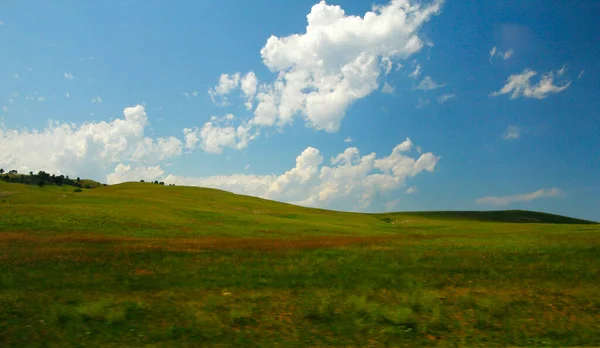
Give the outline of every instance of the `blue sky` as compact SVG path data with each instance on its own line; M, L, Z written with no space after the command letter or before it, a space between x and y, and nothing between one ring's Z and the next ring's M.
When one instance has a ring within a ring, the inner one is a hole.
M596 29L600 6L587 1L505 1L501 2L365 1L206 1L1 2L0 6L0 128L0 167L25 172L41 170L96 179L108 183L145 179L185 185L209 186L303 205L357 211L530 209L600 220L600 123L599 104L600 40Z

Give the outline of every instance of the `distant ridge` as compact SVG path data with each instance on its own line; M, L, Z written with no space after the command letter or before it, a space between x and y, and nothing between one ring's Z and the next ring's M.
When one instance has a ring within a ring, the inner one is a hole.
M498 211L432 211L404 212L380 214L385 216L390 215L398 215L417 216L430 219L451 220L457 220L491 222L524 223L541 223L564 224L599 224L597 222L541 212L521 210L500 210Z

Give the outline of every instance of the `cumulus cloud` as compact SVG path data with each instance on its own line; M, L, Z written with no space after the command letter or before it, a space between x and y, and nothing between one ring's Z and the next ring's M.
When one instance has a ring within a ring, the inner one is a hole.
M240 73L236 73L232 75L226 74L221 74L219 80L219 84L213 88L209 89L208 92L212 100L216 105L221 106L228 105L227 95L238 87L240 83Z
M352 143L354 140L350 137L346 137L344 140L344 142L348 143Z
M253 101L255 96L257 92L257 88L258 80L254 72L251 71L245 75L241 80L240 87L244 95L246 101L245 105L248 110L251 110L253 106Z
M70 73L64 73L64 75L63 75L66 79L71 80L75 79L74 78L74 76Z
M0 161L0 167L15 169L21 172L44 170L52 173L77 175L102 180L107 168L118 163L153 164L165 159L181 155L183 144L179 139L173 137L161 138L152 138L144 136L144 129L149 125L144 106L125 107L122 117L109 122L84 123L79 125L50 121L47 127L41 130L13 130L0 128Z
M144 180L148 182L156 180L163 176L164 172L159 166L147 167L133 167L130 165L119 164L115 167L114 171L106 176L107 182L110 185L124 182Z
M502 138L505 140L515 140L521 137L523 130L519 127L511 125L507 128L507 130L502 134Z
M438 84L435 82L433 80L430 76L426 76L417 86L416 89L422 90L424 91L437 89L445 86L445 84Z
M480 204L485 204L501 206L506 205L517 202L529 202L537 199L544 198L549 198L556 197L560 196L561 192L558 188L552 188L550 189L541 189L534 192L523 194L519 194L503 196L488 196L477 199L476 202Z
M375 197L384 196L403 187L407 179L424 172L432 172L440 158L429 152L416 156L411 156L414 146L410 139L396 146L388 156L378 158L374 152L363 156L356 147L349 147L343 152L331 158L328 165L318 149L309 147L299 155L293 168L279 175L262 175L240 174L216 176L198 178L169 175L164 178L164 183L218 188L241 194L245 194L313 207L334 207L340 209L364 209L370 206ZM351 203L357 201L357 206Z
M226 95L240 87L246 99L245 106L253 111L253 116L247 123L251 128L273 127L281 128L292 123L295 117L302 117L308 127L329 132L337 132L348 108L356 101L369 95L380 87L382 75L390 74L394 63L400 65L399 61L410 57L421 50L424 45L420 32L422 26L440 11L442 0L435 0L425 4L404 0L392 0L386 5L376 5L363 16L348 15L340 6L328 5L324 0L312 7L307 17L306 32L279 37L272 34L260 51L263 63L276 76L274 82L258 84L252 71L242 79L240 73L221 75L217 86L208 91L218 105L227 104ZM388 85L384 90L388 93L392 87Z
M237 126L233 126L232 122L236 117L232 114L228 114L223 117L212 116L210 122L205 123L201 129L195 128L184 128L185 147L191 150L196 148L198 144L204 151L217 154L222 153L225 148L230 148L239 150L247 147L249 142L259 134L252 130L248 125L243 123Z
M561 70L557 71L551 71L545 74L543 74L537 84L532 84L531 81L538 73L530 69L525 69L522 73L518 74L510 75L505 86L501 89L490 94L492 96L498 96L511 93L510 99L515 99L519 97L541 99L546 98L549 94L561 92L565 90L571 85L571 81L567 81L557 85L554 84L555 75L559 77L565 72Z

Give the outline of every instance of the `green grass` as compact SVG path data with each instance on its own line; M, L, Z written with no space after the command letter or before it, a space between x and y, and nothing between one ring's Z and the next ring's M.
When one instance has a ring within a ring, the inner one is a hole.
M303 208L210 189L131 183L73 192L73 187L40 187L0 183L0 347L112 347L233 346L280 347L515 346L600 346L600 312L600 226L589 222L541 213L518 211L494 212L421 212L378 214L358 214Z

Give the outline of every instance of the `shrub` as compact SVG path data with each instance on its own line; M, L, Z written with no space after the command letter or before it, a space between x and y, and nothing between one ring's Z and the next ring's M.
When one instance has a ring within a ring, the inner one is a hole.
M82 189L78 187L79 188L75 188L73 191L73 192L78 193L79 192L83 192L83 190Z

